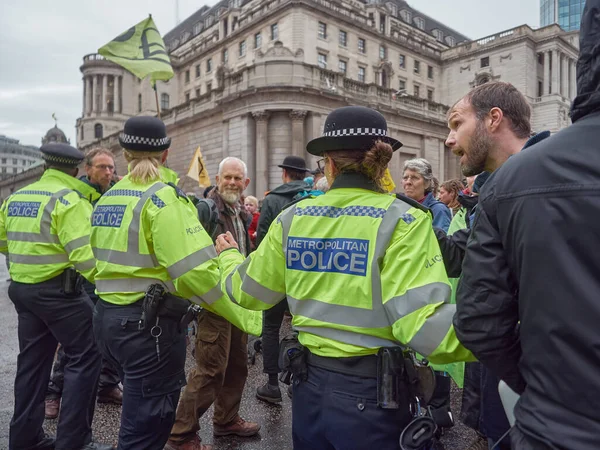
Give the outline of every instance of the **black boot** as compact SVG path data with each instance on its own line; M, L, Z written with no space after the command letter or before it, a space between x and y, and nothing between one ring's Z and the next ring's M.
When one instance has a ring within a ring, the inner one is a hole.
M271 403L282 403L282 398L280 389L278 385L275 386L267 383L259 388L258 387L256 393L256 397L261 400Z

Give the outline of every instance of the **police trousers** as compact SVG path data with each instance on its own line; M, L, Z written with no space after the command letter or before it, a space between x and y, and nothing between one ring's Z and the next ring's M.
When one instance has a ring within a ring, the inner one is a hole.
M277 374L282 371L279 365L279 353L280 331L285 312L289 309L287 299L280 302L273 307L263 312L263 326L262 341L263 363L263 372L269 374Z
M54 364L52 370L52 374L48 386L46 396L47 399L57 399L61 398L64 385L64 369L67 363L63 347L59 345ZM98 386L98 395L109 392L113 389L118 386L120 380L117 369L109 362L103 357ZM84 289L94 304L98 301L98 297L95 293L95 285L86 280L83 285Z
M169 436L174 420L181 389L185 384L185 331L179 329L179 321L167 318L159 318L160 334L158 338L160 357L157 353L157 343L149 330L141 331L137 329L141 314L141 300L131 305L115 305L101 299L97 302L94 312L94 333L103 357L116 366L123 384L123 399L118 446L118 450L162 450ZM157 328L154 335L159 334Z
M403 430L412 420L408 402L399 409L391 410L382 409L377 406L377 378L366 378L339 373L309 365L307 379L303 381L294 381L292 411L293 450L310 450L389 449L398 449L400 435Z
M15 382L15 410L10 426L10 443L8 447L12 450L25 449L33 446L44 437L42 426L44 421L44 400L57 343L62 345L68 360L64 371L65 387L63 393L62 408L57 427L56 450L78 450L91 441L92 435L91 425L94 413L95 399L101 362L92 331L93 304L84 291L67 297L62 289L61 276L35 284L11 283L8 292L18 314L19 355L17 361L17 372Z

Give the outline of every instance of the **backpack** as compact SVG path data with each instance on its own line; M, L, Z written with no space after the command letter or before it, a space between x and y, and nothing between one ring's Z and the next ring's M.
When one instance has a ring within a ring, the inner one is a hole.
M211 199L205 198L207 199L199 199L195 202L195 206L198 212L198 217L201 224L205 230L213 240L216 238L216 232L220 223L219 216L219 212L216 203Z

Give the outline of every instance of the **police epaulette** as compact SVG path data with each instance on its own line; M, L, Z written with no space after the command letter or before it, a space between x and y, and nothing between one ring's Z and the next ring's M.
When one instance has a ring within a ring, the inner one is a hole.
M176 192L176 194L178 198L182 198L186 200L186 202L189 202L190 201L183 191L172 182L168 182L167 185L171 186Z
M396 198L407 203L412 206L425 212L429 212L431 210L430 209L418 202L404 195L400 194L396 194Z

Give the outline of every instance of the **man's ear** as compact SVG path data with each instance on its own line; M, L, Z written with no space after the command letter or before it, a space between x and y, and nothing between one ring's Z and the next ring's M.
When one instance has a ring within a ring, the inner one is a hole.
M244 185L244 189L246 189L248 186L251 180L249 179L251 178L246 178L245 181Z
M498 131L499 128L503 119L503 112L500 108L496 107L495 107L490 110L489 115L490 122L489 126L489 130L490 132L494 132Z

